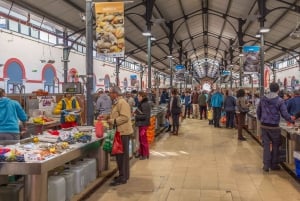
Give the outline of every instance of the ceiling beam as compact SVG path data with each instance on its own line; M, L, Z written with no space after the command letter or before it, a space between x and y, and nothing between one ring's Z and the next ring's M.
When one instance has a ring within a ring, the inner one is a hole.
M32 4L27 3L23 0L13 1L15 0L6 0L13 3L21 7L34 13L39 16L44 17L54 22L70 29L74 31L80 30L82 28L79 28L67 22L62 20L58 17L51 14L51 11L48 12L40 9L35 6L31 5Z

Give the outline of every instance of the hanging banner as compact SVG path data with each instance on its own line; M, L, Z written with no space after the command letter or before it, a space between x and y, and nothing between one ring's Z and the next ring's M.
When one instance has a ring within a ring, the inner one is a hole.
M135 86L137 83L137 75L133 75L135 74L131 75L130 74L131 86Z
M124 24L124 2L100 2L95 4L96 24L96 46L97 52L101 55L111 57L124 57L125 47Z
M176 65L175 68L175 80L178 81L185 81L185 66L183 65Z
M259 68L260 58L259 53L260 55L260 46L245 46L243 47L244 59L244 64L243 66L244 74L257 73L259 72Z

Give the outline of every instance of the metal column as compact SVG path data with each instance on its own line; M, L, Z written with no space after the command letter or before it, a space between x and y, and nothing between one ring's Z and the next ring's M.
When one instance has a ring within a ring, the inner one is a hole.
M169 60L170 70L171 73L170 78L170 88L173 88L173 69L172 64L173 66L172 62L172 58L170 56Z
M240 64L239 77L240 75L239 80L239 86L242 87L243 83L243 58L242 57L238 58L240 59Z
M151 89L151 84L152 86L151 79L151 36L147 36L147 53L148 57L147 55L148 72L148 89Z
M92 0L86 0L86 72L87 76L86 87L86 106L87 114L86 118L88 126L92 126L94 123L94 112L93 95L92 97L93 89L93 25L92 4Z
M232 90L233 81L232 78L232 72L233 68L234 67L230 66L230 89Z
M265 34L261 33L261 41L260 56L260 97L264 96L264 35Z
M68 40L67 31L65 30L63 34L63 42L64 46L63 51L63 60L62 60L64 65L63 69L64 73L64 83L68 82L67 81L68 73L68 67L69 57L69 53Z
M119 74L120 72L120 68L121 62L120 64L120 59L118 56L116 59L116 77L115 81L117 86L121 85L120 84Z

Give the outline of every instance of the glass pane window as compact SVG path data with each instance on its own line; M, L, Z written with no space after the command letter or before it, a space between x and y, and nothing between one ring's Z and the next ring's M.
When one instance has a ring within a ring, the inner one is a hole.
M2 28L6 29L7 27L7 22L5 18L1 17L0 18L0 28Z
M35 38L39 38L39 31L37 29L31 28L31 37Z
M22 34L29 35L29 27L27 25L21 24L20 25L20 31Z
M18 24L19 26L18 22L11 20L9 20L9 30L11 30L17 32L19 31Z
M41 31L40 32L40 39L44 41L45 41L49 42L48 41L49 34L45 32Z
M56 44L56 36L51 34L49 34L49 42L53 44Z

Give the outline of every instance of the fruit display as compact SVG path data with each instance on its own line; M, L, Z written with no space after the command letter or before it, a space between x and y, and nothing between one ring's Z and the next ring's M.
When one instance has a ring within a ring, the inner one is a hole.
M13 149L8 152L4 154L1 154L0 157L0 162L12 162L16 161L18 162L22 162L26 161L24 159L24 154L21 152L15 149Z
M40 124L44 124L48 122L52 122L55 121L51 118L44 116L37 116L39 117L35 117L32 119L33 123Z
M155 116L154 116L153 115L150 119L150 125L147 130L147 135L148 143L150 144L154 141L155 135L156 118Z
M68 142L70 144L75 144L77 142L86 143L92 140L91 135L83 133L84 132L77 132L73 134L72 133L72 132L67 133L69 134L64 134L68 136L67 137L63 136L65 137L60 136L57 141L60 142Z
M0 162L33 162L45 160L59 155L64 153L72 149L77 147L77 145L73 146L73 144L80 143L89 143L92 139L92 133L93 127L90 128L89 132L80 131L76 127L71 129L65 130L48 130L38 136L34 136L23 144L10 145L7 147L0 147ZM53 131L55 133L53 136Z

